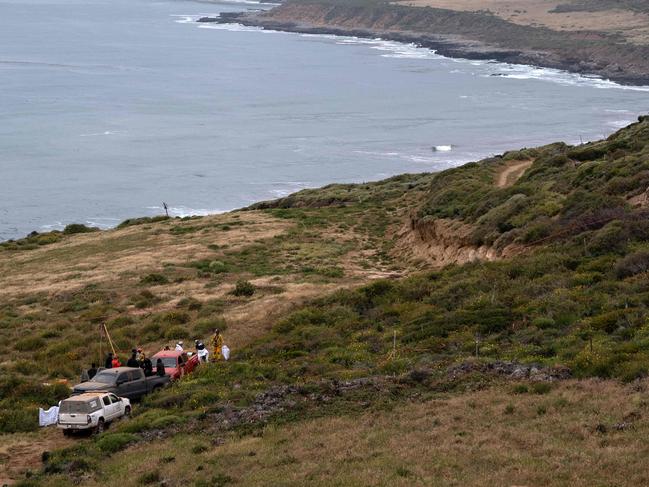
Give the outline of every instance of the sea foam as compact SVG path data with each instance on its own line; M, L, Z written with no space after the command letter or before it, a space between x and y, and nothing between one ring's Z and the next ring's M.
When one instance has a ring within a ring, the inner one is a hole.
M381 56L387 58L410 59L448 60L471 67L477 67L481 69L469 74L485 77L495 76L512 79L523 80L536 80L574 86L587 86L602 89L619 89L645 92L649 92L649 86L642 86L622 85L613 81L596 76L584 75L556 69L506 63L493 60L471 60L460 58L450 58L440 55L434 50L424 47L420 47L413 43L405 43L377 38L372 39L349 36L335 36L328 34L315 34L293 33L264 29L260 27L248 27L233 22L223 24L201 24L198 28L225 30L240 32L251 32L296 34L302 37L316 37L332 40L338 45L363 45L375 50L384 52ZM187 23L184 18L176 22ZM453 72L460 73L463 71L454 69Z

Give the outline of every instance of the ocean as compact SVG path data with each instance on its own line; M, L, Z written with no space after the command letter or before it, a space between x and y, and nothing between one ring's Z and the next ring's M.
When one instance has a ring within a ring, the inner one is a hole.
M108 228L129 217L160 215L163 200L179 216L216 213L328 183L371 181L406 172L437 171L504 151L562 140L571 144L604 137L649 111L649 87L623 87L610 82L547 69L445 58L423 48L386 41L262 31L237 25L196 24L197 17L225 12L269 7L252 2L211 3L175 0L0 0L0 240L22 237L29 232L59 229L73 222Z

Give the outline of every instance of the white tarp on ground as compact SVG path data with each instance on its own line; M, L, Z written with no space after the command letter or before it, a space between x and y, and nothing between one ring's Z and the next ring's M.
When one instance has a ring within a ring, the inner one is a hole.
M41 427L46 426L53 425L57 423L59 411L59 406L54 406L47 410L39 408L39 424Z

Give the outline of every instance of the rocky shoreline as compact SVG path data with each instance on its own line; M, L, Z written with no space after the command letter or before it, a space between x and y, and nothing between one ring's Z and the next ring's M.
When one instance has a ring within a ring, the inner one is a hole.
M413 24L412 20L402 19L413 8L403 7L394 7L395 11L406 10L400 17L392 12L363 11L351 8L347 11L339 6L329 8L324 4L310 4L308 11L305 6L288 3L268 11L252 11L236 13L223 13L217 17L203 17L198 22L237 23L246 26L287 32L375 38L412 44L433 50L446 57L479 60L487 60L563 70L588 76L593 76L628 85L649 85L649 48L642 46L629 46L618 44L616 39L600 39L596 42L586 39L568 39L565 34L540 28L518 26L480 14L461 14L454 11L455 22L458 33L453 33L454 26L444 24L445 32L436 33L422 32L413 25L413 30L401 28ZM544 37L535 43L549 46L545 50L522 45L521 37ZM496 37L490 32L499 29L509 31L497 42L490 41L489 37ZM574 50L564 48L567 41L575 41ZM555 43L563 45L560 50L551 47L555 40L552 36L558 36ZM376 20L382 16L388 16L392 21ZM429 23L425 28L433 30L437 27ZM476 34L472 36L470 30L475 29ZM438 9L415 9L433 11ZM376 28L377 24L386 28Z

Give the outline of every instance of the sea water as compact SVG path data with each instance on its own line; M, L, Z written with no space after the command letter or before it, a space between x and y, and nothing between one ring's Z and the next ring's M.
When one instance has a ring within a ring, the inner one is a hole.
M76 222L108 228L129 217L160 214L163 200L175 215L210 214L334 182L372 181L405 172L437 171L508 150L561 140L572 143L603 137L649 110L649 92L643 87L624 87L605 81L547 69L444 58L429 50L390 41L271 32L237 25L196 24L200 16L265 7L250 0L222 4L176 0L0 0L0 240L20 237L33 230L44 231Z

